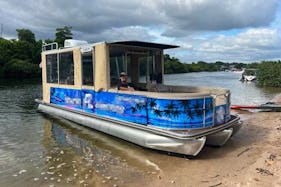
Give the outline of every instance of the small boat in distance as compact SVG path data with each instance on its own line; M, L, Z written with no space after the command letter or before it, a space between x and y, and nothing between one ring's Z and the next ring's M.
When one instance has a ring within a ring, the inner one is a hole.
M244 69L232 68L230 71L234 73L243 73L244 71Z
M240 80L243 81L247 81L245 82L250 81L248 82L254 81L257 79L256 75L256 71L258 70L254 69L245 69L243 73L242 72L242 76Z
M122 139L144 147L163 151L196 156L205 145L222 146L240 129L242 123L239 117L230 113L230 93L229 89L218 88L168 85L164 84L164 50L178 47L179 46L138 41L101 42L90 44L83 42L75 41L73 46L71 40L66 40L67 47L58 48L56 43L47 44L42 46L42 77L43 99L36 99L39 111L50 114L59 118L64 118L90 128ZM135 91L124 91L117 88L118 83L121 72L126 72L128 80L134 85Z

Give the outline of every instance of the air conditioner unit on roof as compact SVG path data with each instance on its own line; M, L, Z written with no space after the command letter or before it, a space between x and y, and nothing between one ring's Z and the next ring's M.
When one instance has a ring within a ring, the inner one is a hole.
M65 48L70 47L72 47L82 45L88 44L88 42L87 41L79 40L70 39L66 39L64 42L64 46Z

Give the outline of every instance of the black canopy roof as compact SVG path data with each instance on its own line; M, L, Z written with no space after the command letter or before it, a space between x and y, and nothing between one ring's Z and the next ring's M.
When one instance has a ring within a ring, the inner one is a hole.
M165 44L153 43L149 42L135 41L120 41L116 42L112 42L108 44L117 44L129 46L147 47L152 48L163 49L167 49L176 48L180 46L172 45Z

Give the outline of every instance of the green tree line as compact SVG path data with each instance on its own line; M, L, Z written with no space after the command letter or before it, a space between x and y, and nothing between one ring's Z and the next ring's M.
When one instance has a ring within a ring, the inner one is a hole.
M165 74L183 73L196 72L201 72L203 71L208 72L221 71L233 69L233 68L238 69L254 67L256 67L255 63L254 65L248 64L234 62L232 63L226 63L218 61L213 63L208 63L203 61L193 62L191 64L187 63L181 63L180 60L174 57L170 57L170 55L166 54L165 53L164 58Z
M258 63L257 74L258 83L262 86L281 87L281 61L279 60L277 61L264 61L259 64Z
M31 31L27 29L17 29L18 40L13 39L9 40L0 37L0 77L9 78L32 78L41 77L41 71L39 65L41 62L41 53L42 45L43 41L41 40L36 41L35 34ZM71 27L66 26L61 28L57 28L55 35L56 36L55 40L48 39L43 42L50 43L56 41L61 48L65 39L72 39Z

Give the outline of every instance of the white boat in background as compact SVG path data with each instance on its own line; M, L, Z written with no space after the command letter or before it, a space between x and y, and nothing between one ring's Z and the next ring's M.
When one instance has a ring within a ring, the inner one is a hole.
M252 75L244 75L244 80L247 81L252 81L256 80L256 76Z
M244 69L231 69L231 72L236 73L242 74L244 71Z
M175 48L179 46L137 41L104 42L89 44L82 42L75 46L71 46L71 41L67 41L67 48L57 48L57 44L48 44L42 47L42 76L43 98L35 100L39 103L38 109L45 113L64 118L82 125L148 148L194 156L198 154L205 145L223 146L240 128L242 123L237 115L230 115L230 93L228 89L217 88L168 85L164 85L164 49ZM116 88L121 72L126 72L130 81L135 87L135 91L123 91Z
M255 69L245 69L243 73L242 72L242 76L240 80L242 81L251 82L256 80L257 79L256 75L256 71L258 70Z

